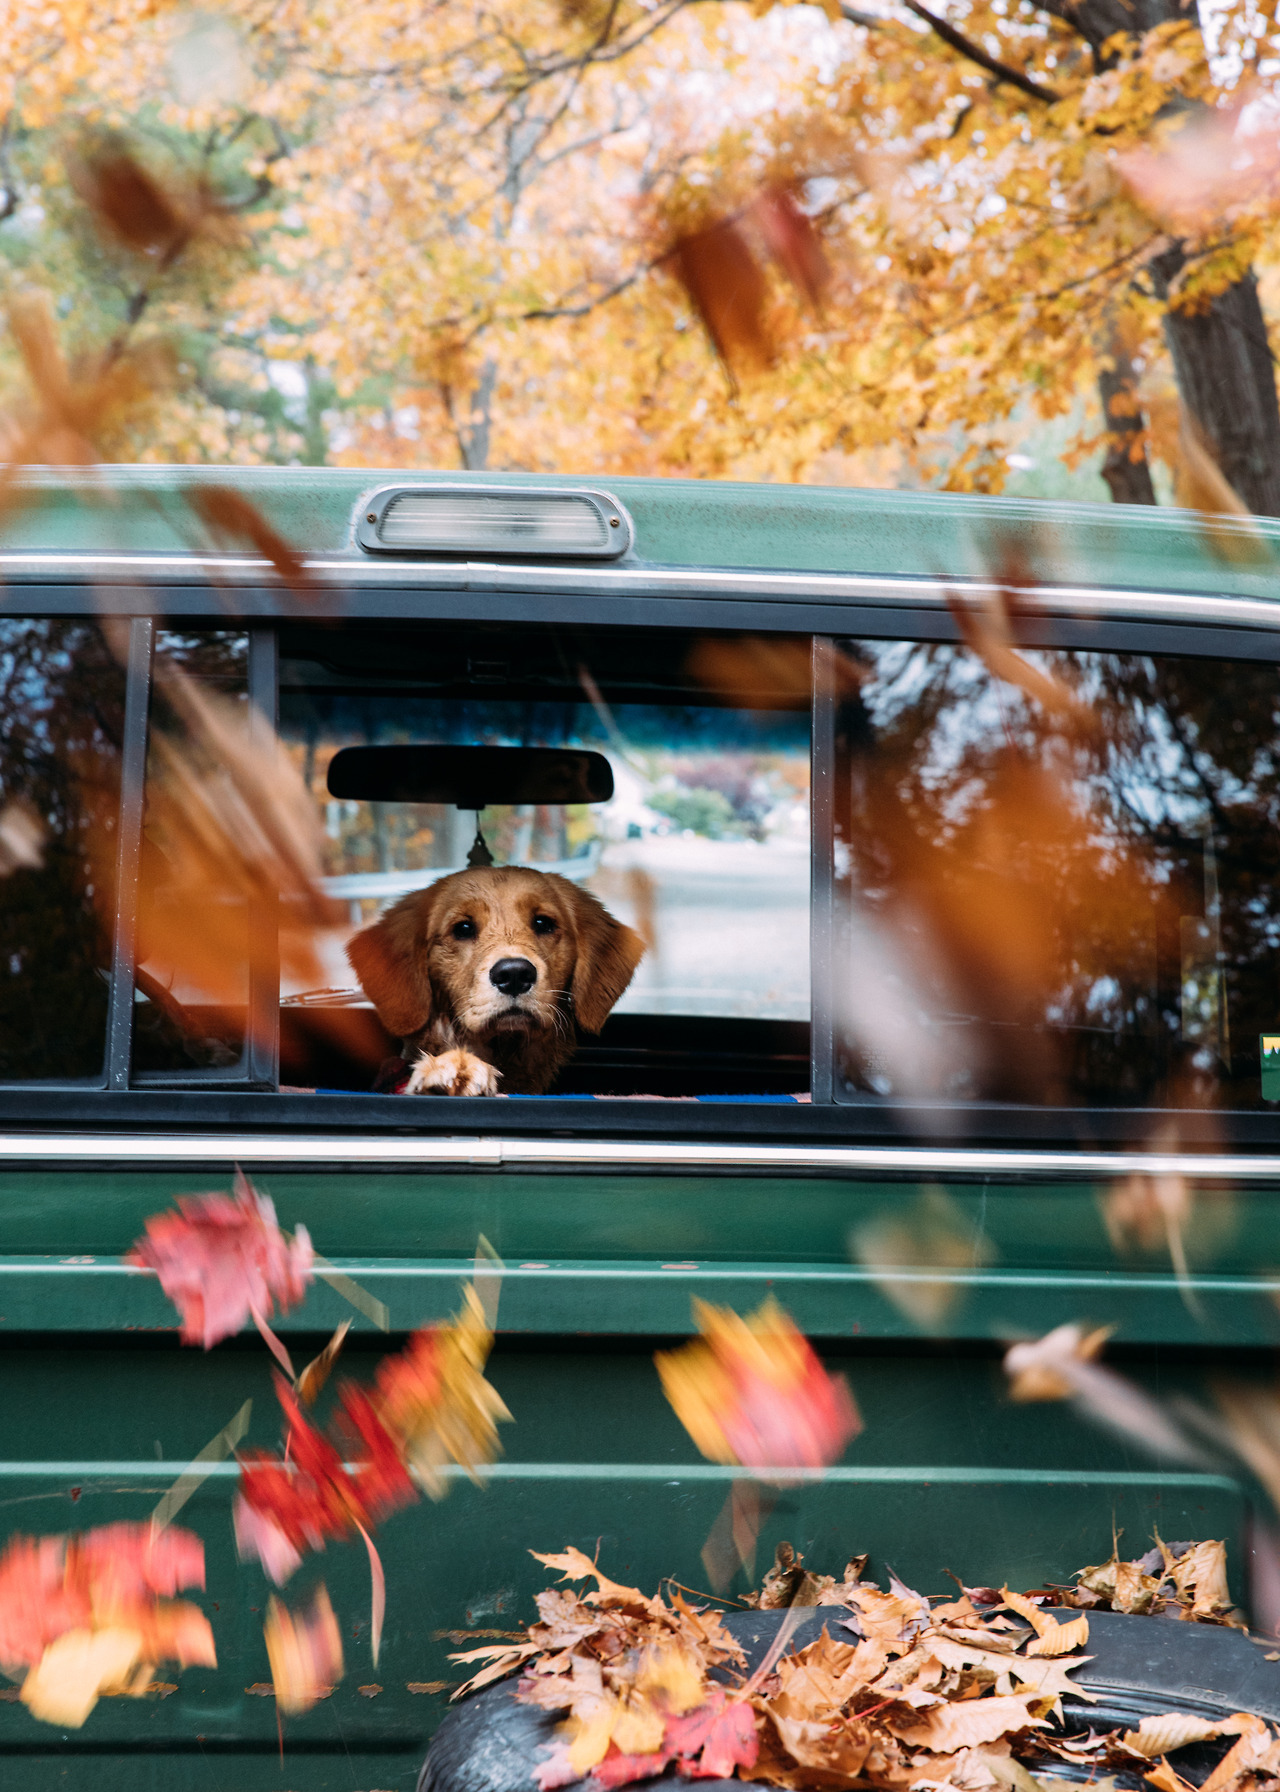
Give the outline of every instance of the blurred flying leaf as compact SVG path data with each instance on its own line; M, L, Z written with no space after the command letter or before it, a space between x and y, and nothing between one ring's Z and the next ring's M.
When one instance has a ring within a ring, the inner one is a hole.
M1204 1322L1205 1312L1189 1275L1187 1232L1197 1208L1197 1192L1190 1179L1176 1172L1149 1174L1135 1172L1099 1193L1099 1203L1111 1245L1118 1253L1134 1248L1147 1252L1162 1246L1167 1250L1184 1304L1197 1322ZM1217 1195L1214 1202L1214 1218L1229 1225L1231 1217L1226 1196Z
M298 1715L308 1710L342 1680L345 1670L340 1630L325 1585L320 1584L308 1606L293 1614L274 1594L269 1600L264 1633L278 1707L284 1715Z
M1252 516L1222 472L1200 428L1184 406L1179 413L1178 460L1174 470L1177 502L1184 508L1202 513L1202 532L1207 545L1224 562L1248 566L1269 562L1272 557L1270 547Z
M176 96L181 104L194 107L233 104L243 96L249 77L243 41L229 19L207 12L188 13L170 51L170 71Z
M234 1194L214 1193L178 1196L176 1208L151 1216L125 1261L156 1272L166 1295L180 1310L183 1343L200 1343L206 1349L239 1331L255 1313L265 1320L278 1307L283 1314L301 1301L312 1278L312 1249L306 1228L300 1225L292 1238L280 1231L273 1203L236 1170Z
M297 1378L297 1391L302 1405L313 1406L328 1379L353 1321L349 1317L339 1325L322 1351L306 1365Z
M497 1422L511 1417L506 1405L482 1373L494 1340L481 1299L474 1286L465 1287L460 1311L451 1322L423 1327L413 1334L404 1350L379 1364L374 1398L377 1411L432 1498L440 1499L448 1489L443 1470L452 1461L464 1467L473 1480L479 1480L479 1470L499 1454ZM497 1277L487 1276L490 1294Z
M188 501L216 541L225 545L250 546L270 562L281 582L296 594L307 597L314 608L324 589L307 570L303 559L270 524L255 504L230 487L195 485L187 493Z
M823 295L831 280L831 269L820 238L812 221L800 206L793 192L787 187L772 187L761 193L750 206L748 215L759 231L772 258L791 283L816 311L820 306Z
M320 888L322 834L316 807L296 765L255 708L207 691L169 666L157 672L157 686L184 726L182 735L157 727L152 734L153 774L149 781L139 925L139 961L163 963L213 1002L242 1003L246 961L274 965L277 919L281 974L314 985L323 975L315 938L320 929L335 924L339 913ZM102 902L108 902L114 879L114 836L98 830L92 843Z
M675 272L700 317L716 351L731 373L763 370L773 361L776 348L766 322L768 290L765 277L739 227L733 221L724 220L678 238L670 254Z
M772 1297L747 1319L694 1298L693 1314L702 1336L677 1349L654 1355L666 1396L699 1450L712 1461L745 1465L776 1486L791 1484L787 1469L816 1469L834 1463L861 1428L860 1416L844 1377L830 1376L803 1335Z
M1033 583L1028 572L1010 563L1002 569L1000 582L975 599L960 591L947 591L947 604L965 642L996 677L1020 689L1052 716L1066 717L1090 730L1094 723L1090 712L1065 685L1024 658L1015 648L1011 615L1015 605L1014 586Z
M103 234L134 254L156 257L163 266L179 253L190 239L192 226L177 202L140 162L124 139L113 131L87 136L68 160L68 172L73 187Z
M875 1284L885 1298L922 1330L940 1328L965 1294L965 1284L956 1272L975 1269L996 1259L997 1253L991 1241L973 1225L957 1202L939 1186L923 1189L909 1209L888 1211L851 1230L848 1241L852 1258L875 1272Z
M809 639L740 636L724 638L704 637L695 642L684 669L706 687L736 698L755 708L808 707L814 687L839 699L856 692L868 677L867 669L847 653L830 649L817 656Z
M1183 113L1172 122L1158 147L1142 146L1117 155L1116 165L1135 202L1157 222L1175 235L1192 235L1219 228L1225 212L1268 195L1280 170L1280 132L1271 109L1264 110L1265 128L1243 134L1238 127L1251 93L1243 82L1227 105Z
M163 345L152 343L131 351L81 357L69 366L60 349L47 294L31 288L12 297L8 307L8 322L31 389L33 401L4 419L0 431L0 449L6 463L0 482L0 495L11 497L18 467L35 464L89 466L110 457L103 448L117 430L138 417L171 383L172 360Z
M194 1533L174 1527L157 1532L147 1523L118 1522L68 1536L10 1537L0 1561L0 1670L22 1682L21 1699L37 1719L66 1728L80 1727L105 1691L140 1697L146 1690L157 1663L217 1666L210 1622L193 1602L172 1598L179 1589L205 1586L204 1546Z
M700 1552L700 1558L714 1591L721 1592L730 1585L740 1567L749 1575L753 1574L757 1543L761 1526L776 1503L776 1496L748 1479L735 1480Z
M1211 1385L1211 1390L1223 1421L1229 1443L1266 1489L1276 1510L1280 1513L1280 1388L1218 1378Z
M1159 1403L1124 1377L1094 1360L1112 1328L1100 1328L1088 1333L1078 1324L1063 1324L1037 1340L1017 1343L1007 1351L1004 1362L1012 1399L1026 1401L1070 1398L1085 1416L1138 1444L1157 1457L1203 1467L1208 1459Z
M10 801L0 811L0 878L20 869L40 869L44 863L43 850L47 835L47 827L27 799L18 798Z

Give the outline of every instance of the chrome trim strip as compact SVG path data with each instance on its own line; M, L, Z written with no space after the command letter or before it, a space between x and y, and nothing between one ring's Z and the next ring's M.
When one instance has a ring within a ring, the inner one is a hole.
M461 1166L526 1168L748 1170L935 1175L1063 1177L1145 1175L1181 1175L1194 1180L1280 1181L1280 1155L926 1147L907 1145L844 1146L465 1137L255 1134L157 1134L75 1133L0 1133L0 1163L109 1161L139 1165L232 1164L259 1165L310 1164L421 1168Z
M981 597L999 588L987 580L958 576L952 580L907 576L684 568L666 566L552 567L534 564L377 562L361 557L308 559L307 570L366 587L430 587L435 589L639 595L667 592L674 596L717 595L893 605L941 605L950 590ZM1214 621L1233 626L1280 628L1280 602L1269 598L1047 584L1017 591L1027 607L1043 613L1197 622ZM0 569L64 570L68 576L88 578L111 572L215 572L220 576L270 573L270 562L253 557L182 554L73 555L33 552L0 552Z
M772 1476L795 1484L908 1485L923 1482L1037 1487L1045 1485L1237 1490L1239 1484L1224 1473L1158 1470L1028 1468L974 1465L895 1464L818 1468L781 1466L774 1470L704 1463L503 1461L485 1465L480 1471L481 1481L643 1481L675 1486L685 1482L722 1483ZM9 1482L35 1478L66 1479L89 1486L104 1478L138 1479L143 1485L129 1492L161 1493L191 1464L177 1460L79 1458L0 1461L0 1479ZM239 1462L201 1463L200 1472L212 1480L232 1480L240 1476ZM438 1471L447 1480L473 1479L469 1470L457 1464L443 1464Z

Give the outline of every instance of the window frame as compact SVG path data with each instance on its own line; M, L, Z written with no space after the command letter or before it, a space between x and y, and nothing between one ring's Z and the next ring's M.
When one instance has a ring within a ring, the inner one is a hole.
M840 637L955 643L961 639L940 582L715 572L654 578L635 568L602 613L598 577L577 569L503 568L499 579L432 581L427 568L387 581L354 583L334 610L347 621L513 621L803 635L813 639L811 731L811 1102L791 1107L599 1100L561 1101L546 1109L475 1098L425 1100L407 1107L374 1093L314 1096L278 1093L278 977L258 975L251 986L252 1043L243 1065L203 1072L130 1074L136 916L122 899L114 920L106 1072L100 1085L0 1083L0 1126L135 1127L206 1131L268 1126L291 1134L398 1133L441 1136L723 1139L900 1143L905 1151L923 1137L975 1144L1094 1146L1144 1142L1167 1109L1035 1108L995 1103L918 1103L886 1098L835 1100L835 1041L830 996L836 964L833 804L836 697L821 668ZM130 622L119 851L120 891L137 892L152 664L157 626L167 618L187 628L249 626L249 699L267 742L276 725L278 685L277 621L296 620L297 610L273 588L222 589L220 610L197 565L188 584L93 586L59 577L13 580L10 612L45 616L116 614ZM1021 645L1280 662L1280 609L1251 600L1105 591L1058 593L1038 593L1041 610L1019 620ZM1234 1148L1280 1147L1280 1113L1177 1111L1187 1144L1224 1142ZM986 589L978 580L956 580L955 591Z

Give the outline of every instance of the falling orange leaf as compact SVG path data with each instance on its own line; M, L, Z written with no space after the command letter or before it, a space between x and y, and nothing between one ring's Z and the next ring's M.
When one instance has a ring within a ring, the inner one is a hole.
M703 1336L678 1349L654 1356L665 1394L700 1451L711 1460L750 1466L765 1480L786 1484L788 1469L822 1467L834 1462L861 1428L861 1420L845 1379L829 1375L804 1337L772 1297L748 1318L694 1299L694 1318Z
M731 371L757 371L771 364L776 349L765 321L767 290L766 279L739 227L731 221L724 220L678 238L671 255L676 274L700 316L718 355Z
M308 1607L294 1614L274 1595L269 1599L264 1633L277 1704L284 1715L301 1715L326 1696L343 1677L345 1670L340 1630L326 1588L321 1583Z

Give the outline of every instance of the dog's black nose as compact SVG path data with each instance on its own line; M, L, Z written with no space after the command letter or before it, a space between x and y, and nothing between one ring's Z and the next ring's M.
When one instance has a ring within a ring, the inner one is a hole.
M536 968L528 959L521 957L512 957L499 960L491 968L489 975L491 983L503 994L512 997L518 997L532 988L538 978Z

